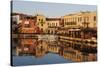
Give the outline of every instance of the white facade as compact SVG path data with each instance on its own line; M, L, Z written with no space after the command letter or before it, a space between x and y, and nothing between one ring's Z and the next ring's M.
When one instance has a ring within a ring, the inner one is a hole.
M21 23L19 22L20 20L20 16L19 15L16 15L12 16L12 22L16 22L17 24Z

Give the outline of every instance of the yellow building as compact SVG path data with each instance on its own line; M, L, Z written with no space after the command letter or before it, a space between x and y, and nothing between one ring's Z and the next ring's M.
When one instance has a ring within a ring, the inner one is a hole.
M96 23L97 25L97 16L96 12L82 12L81 15L83 19L82 22L82 26L86 28L87 27L92 28L96 28L97 27Z
M60 25L60 18L46 18L46 22L48 25L48 27L59 27Z
M41 31L46 32L47 26L48 28L46 21L46 17L43 15L36 15L36 19L37 25L40 29Z
M96 20L97 22L96 17L96 12L92 12L86 11L88 12L81 12L67 15L63 16L63 18L62 18L64 23L64 27L73 28L77 28L82 27L86 28L87 27L93 28L96 27Z
M47 32L51 34L56 34L58 29L59 26L60 28L60 18L46 18L46 22L48 26Z
M78 22L77 18L80 17L76 14L71 14L63 16L63 21L64 19L63 23L64 21L64 27L70 28L74 28L80 25Z

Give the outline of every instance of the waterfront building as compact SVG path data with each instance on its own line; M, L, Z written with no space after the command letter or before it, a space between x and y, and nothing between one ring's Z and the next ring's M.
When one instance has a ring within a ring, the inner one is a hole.
M81 19L81 17L76 14L70 14L68 15L63 16L63 21L64 19L63 23L64 21L64 27L71 28L76 28L80 26L80 23L78 22L81 22L76 19L80 17Z
M33 21L35 20L26 19L25 21L24 19L20 25L22 26L19 28L19 33L39 33L40 31L39 27L37 25L36 27L36 22Z
M60 18L46 18L46 22L48 25L48 27L60 27Z
M81 27L86 28L87 27L92 28L96 28L97 25L96 24L97 21L96 12L92 12L86 11L87 12L82 12L70 14L63 16L64 27L73 28L80 28Z
M58 27L62 26L60 24L60 18L46 18L46 22L48 26L47 33L52 34L56 34L58 30Z
M18 24L22 22L22 20L24 20L27 16L31 16L32 15L28 15L21 13L12 13L11 15L12 21L16 22Z
M97 23L96 24L97 20L96 12L92 12L86 11L87 12L82 12L74 13L63 16L62 16L59 18L48 18L43 15L40 15L38 14L34 16L17 13L13 13L12 15L14 23L16 21L17 24L21 23L23 28L24 26L27 27L31 27L34 29L29 29L32 31L38 29L38 34L39 32L44 33L49 33L54 34L58 33L62 31L66 33L67 33L66 30L62 30L65 29L74 29L72 30L76 29L91 28L96 29ZM61 30L59 32L59 29L63 29ZM37 28L34 27L38 26L37 27Z
M92 12L86 11L88 12L81 12L81 15L83 19L82 26L86 28L96 28L97 26L97 16L96 12Z
M75 38L90 39L95 38L96 40L97 36L97 33L96 35L97 29L97 24L96 26L97 22L96 12L92 12L86 11L87 12L82 12L70 14L66 15L61 17L62 23L64 24L63 27L58 28L59 31L57 33L61 35L63 35L69 37Z
M46 17L44 15L40 15L38 14L34 16L34 20L36 21L36 24L39 28L41 32L42 33L46 33L46 32L48 26L46 22Z

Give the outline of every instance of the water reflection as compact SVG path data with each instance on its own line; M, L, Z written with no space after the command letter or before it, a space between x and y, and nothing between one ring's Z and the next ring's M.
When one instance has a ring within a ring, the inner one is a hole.
M43 56L50 54L48 53L55 54L56 54L62 57L67 60L70 60L74 62L90 61L95 61L97 60L97 56L96 52L91 52L92 49L87 49L87 50L80 46L79 44L77 47L75 43L74 46L71 47L71 45L69 43L60 41L59 39L55 40L51 40L45 39L47 40L43 39L38 39L40 38L36 39L32 38L32 39L30 38L26 39L28 38L25 38L21 39L16 39L18 40L14 39L13 40L14 43L12 44L18 44L14 46L15 52L13 55L20 56L35 56L33 57L38 58L45 57Z

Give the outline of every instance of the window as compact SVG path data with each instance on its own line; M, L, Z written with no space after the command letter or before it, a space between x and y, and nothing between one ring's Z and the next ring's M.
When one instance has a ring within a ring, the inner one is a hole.
M68 25L68 22L66 22L66 25Z
M78 22L80 22L80 17L78 17Z
M80 17L80 21L82 21L82 17Z
M53 23L53 27L55 24L56 23Z
M74 22L74 25L76 25L76 22Z
M45 22L44 23L43 19L40 19L40 23L42 27L43 26Z
M96 16L94 16L94 21L96 21Z
M40 20L43 22L43 19Z
M49 27L49 22L48 25Z
M40 25L43 26L43 24Z
M86 17L84 17L84 22L86 22Z
M51 26L51 23L49 23L49 26Z
M53 22L52 25L53 27Z
M87 17L87 21L89 21L89 17Z
M65 22L65 25L67 25L67 22Z
M56 25L57 27L57 22Z
M39 20L40 22L40 19Z

